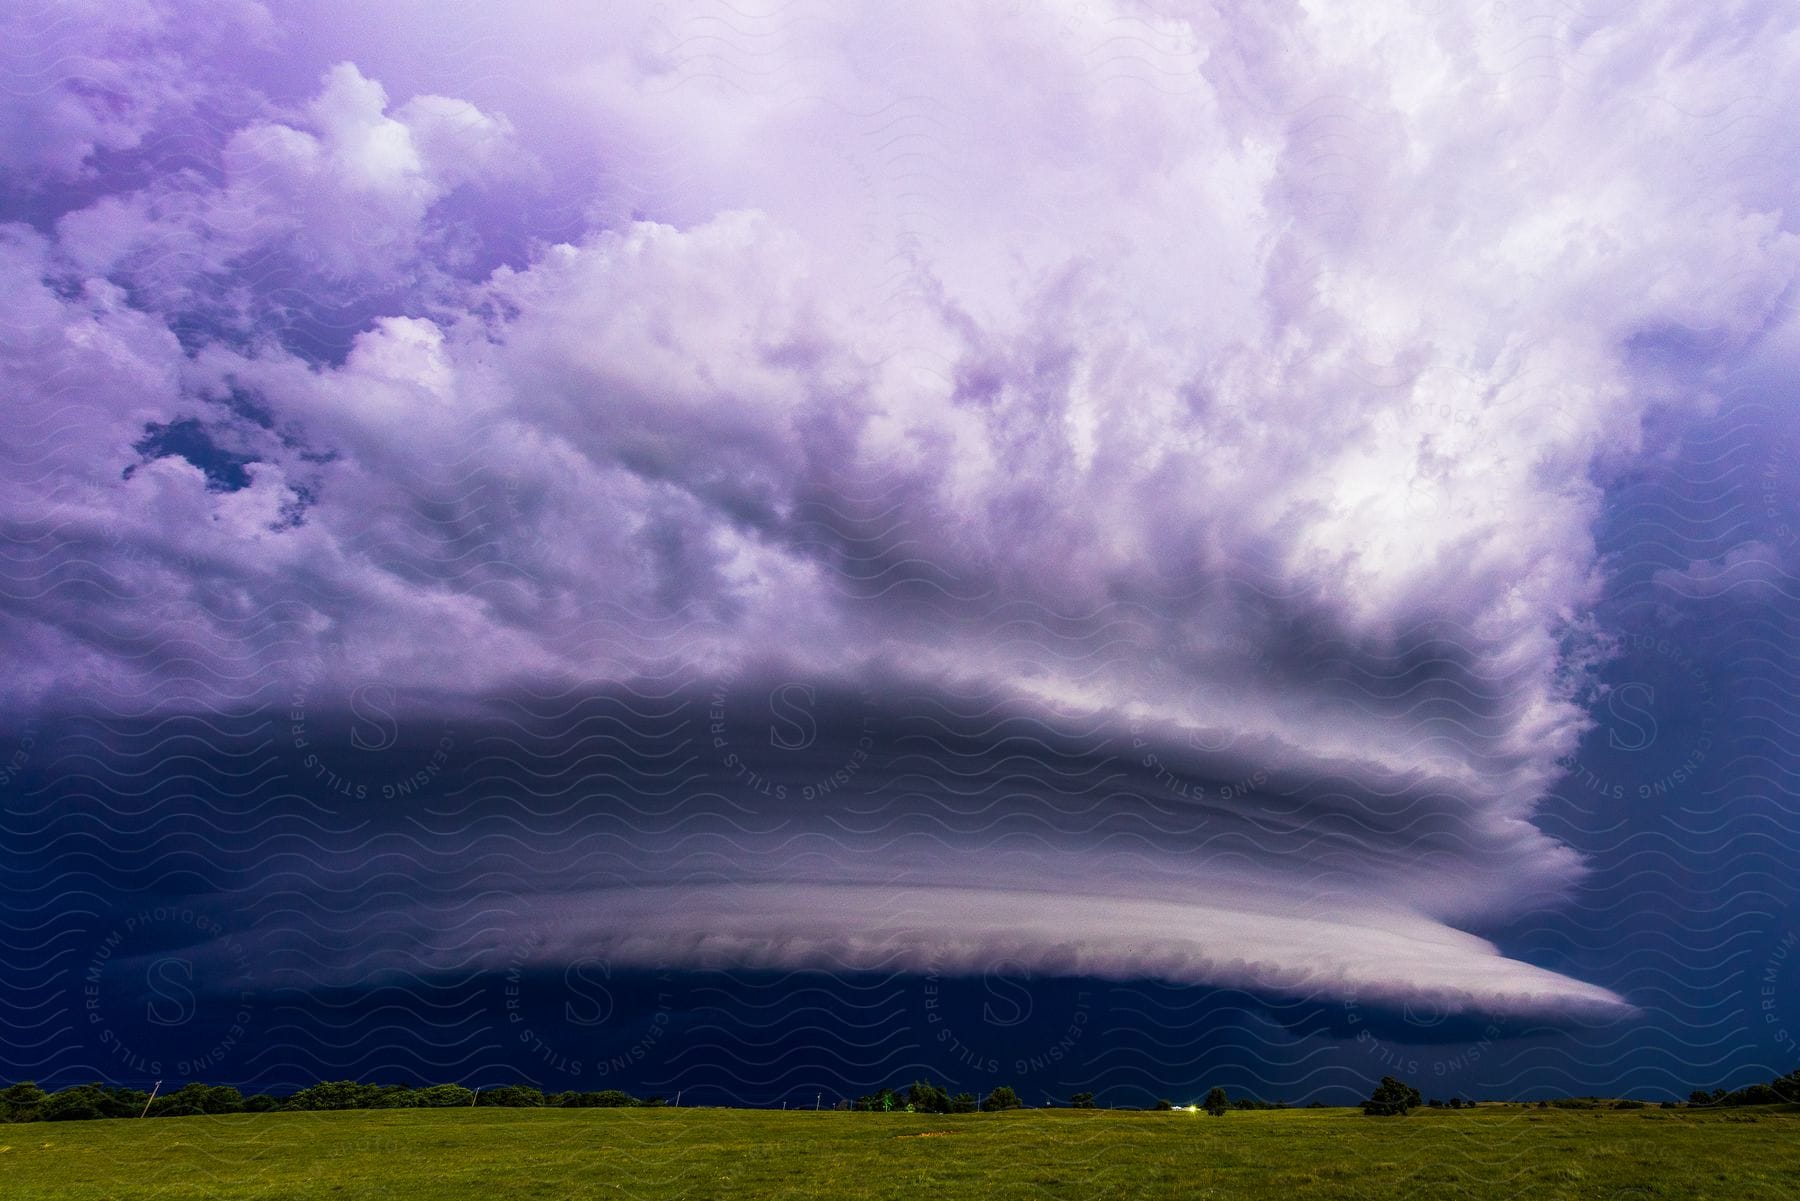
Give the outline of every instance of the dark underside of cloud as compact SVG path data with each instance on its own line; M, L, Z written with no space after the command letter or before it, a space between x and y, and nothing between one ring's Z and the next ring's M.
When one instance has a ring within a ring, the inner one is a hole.
M1290 999L1536 1017L1619 1009L1615 995L1499 955L1489 942L1443 927L1444 908L1514 895L1524 863L1555 860L1539 832L1481 821L1444 782L1419 777L1372 792L1354 769L1264 767L1254 747L1207 751L1092 722L1084 727L1021 712L992 696L823 686L798 679L738 679L701 686L519 693L452 713L415 711L385 685L355 689L345 706L304 694L250 717L65 715L40 728L21 803L40 835L17 861L34 894L192 905L229 915L210 957L222 970L225 945L248 947L261 987L364 987L523 962L538 967L595 958L628 970L749 968L979 975L994 963L1024 964L1041 974L1230 987Z

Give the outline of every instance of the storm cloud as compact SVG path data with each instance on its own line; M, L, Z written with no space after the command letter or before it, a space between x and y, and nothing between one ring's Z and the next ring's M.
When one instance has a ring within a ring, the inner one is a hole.
M14 725L79 713L149 731L165 720L270 718L288 795L336 805L343 786L382 823L432 756L368 768L369 727L465 733L418 786L443 798L407 831L423 908L333 835L293 833L400 971L505 961L527 932L547 963L597 951L628 964L975 971L1000 958L1052 971L1511 1013L1626 1012L1626 997L1512 958L1467 931L1574 889L1582 863L1531 818L1581 739L1615 638L1594 612L1608 575L1593 534L1609 489L1717 404L1716 365L1751 348L1792 365L1793 192L1781 140L1800 61L1778 5L1399 11L1330 4L1257 17L1204 5L789 10L767 17L669 5L498 18L458 9L442 38L404 4L347 24L334 4L229 8L264 51L185 37L192 10L148 3L12 41L12 70L47 83L4 96L10 224L0 229L0 355L15 433L0 455L2 698ZM443 863L481 821L516 828L504 913L468 932L493 876ZM379 959L322 956L307 920L258 926L270 962L302 953L311 980L366 978ZM1776 546L1671 573L1688 590L1744 590L1783 570ZM609 825L621 796L649 808Z

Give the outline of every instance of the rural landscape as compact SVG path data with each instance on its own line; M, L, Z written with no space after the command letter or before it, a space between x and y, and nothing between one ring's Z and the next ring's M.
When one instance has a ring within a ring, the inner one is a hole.
M1785 1201L1800 1187L1800 1113L1536 1108L1486 1104L1375 1123L1353 1109L1258 1110L1213 1120L1187 1113L1041 1109L953 1116L713 1109L546 1109L390 1110L197 1117L168 1123L130 1122L0 1128L0 1176L15 1195L63 1201L97 1201L120 1196L266 1199L494 1197L762 1198L766 1197L959 1198L1358 1198L1732 1198Z
M0 1201L1306 1201L1800 1201L1800 0L11 0L0 13Z
M54 1201L95 1201L125 1195L189 1198L539 1197L748 1198L799 1196L866 1198L1104 1197L1145 1199L1334 1197L1507 1198L1792 1198L1800 1188L1800 1074L1799 1070L1765 1086L1694 1093L1690 1101L1657 1103L1590 1097L1528 1103L1423 1100L1406 1082L1384 1077L1361 1108L1292 1107L1209 1091L1199 1102L1140 1110L1101 1109L1084 1092L1060 1107L1026 1110L1009 1086L976 1100L921 1082L817 1110L679 1109L616 1091L548 1095L516 1085L476 1092L453 1084L411 1089L334 1081L280 1099L191 1084L152 1104L147 1094L90 1087L45 1094L28 1084L0 1091L9 1125L0 1126L0 1170L11 1186ZM178 1121L129 1120L149 1113Z

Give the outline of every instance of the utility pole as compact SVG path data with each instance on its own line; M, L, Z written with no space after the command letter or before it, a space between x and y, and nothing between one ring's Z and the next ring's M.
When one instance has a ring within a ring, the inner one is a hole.
M677 1097L675 1103L675 1107L680 1107L681 1101L682 1090L678 1089Z
M155 1080L152 1092L146 1102L144 1109L140 1114L140 1118L147 1116L148 1110L153 1102L160 1088L161 1080Z
M818 1093L815 1098L815 1112L819 1110L822 1097L822 1093Z

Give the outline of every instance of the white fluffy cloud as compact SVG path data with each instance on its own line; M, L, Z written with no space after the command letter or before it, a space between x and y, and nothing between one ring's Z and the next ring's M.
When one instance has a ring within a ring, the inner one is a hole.
M0 18L0 149L15 188L63 184L92 171L95 153L135 151L173 120L192 116L209 91L195 68L206 55L267 45L274 35L274 25L262 4L249 0L60 0L52 5L9 5Z
M500 176L519 165L508 122L457 99L432 95L416 96L390 112L387 94L378 82L364 78L353 63L340 63L326 72L319 91L293 123L264 121L236 132L223 149L229 182L223 204L244 213L249 223L279 225L334 276L397 269L417 255L428 211L454 187Z
M218 149L216 186L189 170L158 178L144 188L104 196L58 222L59 245L73 268L87 275L120 277L162 309L214 310L216 293L241 293L236 310L245 323L267 315L253 300L257 295L288 305L339 303L346 289L388 292L408 288L427 296L431 277L458 268L472 247L455 239L435 208L457 188L516 178L529 169L506 120L449 97L422 94L392 108L384 89L348 62L326 70L315 95L293 112L257 120L234 130Z

